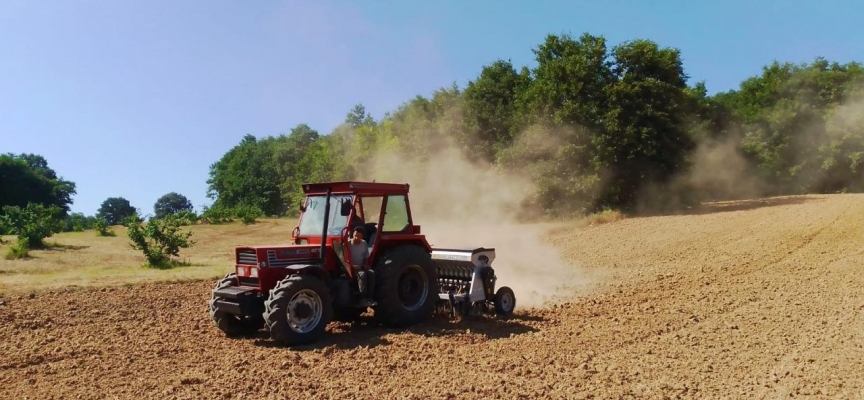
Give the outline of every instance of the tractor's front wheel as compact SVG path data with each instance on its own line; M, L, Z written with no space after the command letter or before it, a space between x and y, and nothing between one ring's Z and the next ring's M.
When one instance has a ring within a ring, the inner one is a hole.
M312 275L298 274L287 277L279 282L275 288L271 290L269 298L265 302L264 320L272 339L284 345L290 346L308 344L318 340L324 333L326 326L332 319L333 311L329 292L324 283L318 278Z
M219 309L216 303L217 299L214 292L209 303L209 312L211 319L215 324L226 336L230 337L245 336L252 335L264 326L264 321L261 315L255 315L247 316L242 318ZM235 273L229 273L217 283L214 291L228 287L238 286Z
M437 271L431 259L431 255L419 246L403 246L390 251L381 258L375 267L377 280L374 296L378 304L374 309L375 318L385 326L394 327L407 327L425 321L431 316L438 298L438 280Z

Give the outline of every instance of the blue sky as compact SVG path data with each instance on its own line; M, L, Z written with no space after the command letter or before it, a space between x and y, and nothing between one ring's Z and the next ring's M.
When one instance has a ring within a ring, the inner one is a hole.
M461 87L477 76L482 66L499 58L511 60L516 66L533 65L532 49L550 33L605 35L611 45L638 38L652 39L663 46L680 48L690 81L705 80L710 93L729 90L773 61L809 62L819 55L838 62L864 61L864 31L859 27L864 3L855 1L773 1L475 1L297 1L66 1L6 0L0 3L0 152L43 154L59 175L78 184L72 211L93 215L106 197L123 196L145 213L151 213L156 198L173 190L188 196L197 208L212 201L205 197L209 167L247 133L260 137L284 133L303 122L325 135L337 126L355 103L363 103L376 119L416 95L429 95L436 89L456 82Z

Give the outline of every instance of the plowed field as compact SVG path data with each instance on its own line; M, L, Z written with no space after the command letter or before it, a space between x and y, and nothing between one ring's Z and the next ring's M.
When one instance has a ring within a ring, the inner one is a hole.
M403 331L378 328L368 323L331 325L322 343L300 348L276 348L263 332L258 338L226 339L209 321L205 306L214 281L86 288L74 291L43 291L0 295L0 399L99 398L227 398L725 398L864 398L864 195L798 197L714 204L686 215L633 218L597 226L557 229L547 236L567 260L603 278L564 302L533 308L518 307L514 318L453 321L441 319Z

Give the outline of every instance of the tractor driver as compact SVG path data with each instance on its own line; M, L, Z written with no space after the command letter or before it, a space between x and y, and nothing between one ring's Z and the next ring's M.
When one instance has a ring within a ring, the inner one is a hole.
M351 219L348 225L349 230L355 231L358 226L362 228L365 223L361 208L360 208L355 205L353 208L352 215ZM365 236L365 228L363 232Z
M358 226L353 229L353 236L349 242L350 248L350 259L352 267L357 275L358 287L362 297L360 303L362 306L371 307L378 304L371 298L374 290L375 278L374 271L365 265L369 255L369 249L367 243L363 238L365 231L362 226Z

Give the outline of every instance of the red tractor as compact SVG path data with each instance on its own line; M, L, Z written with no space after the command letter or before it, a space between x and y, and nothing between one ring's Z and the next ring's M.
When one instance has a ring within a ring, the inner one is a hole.
M272 339L285 345L299 345L314 342L324 333L326 325L332 320L349 321L356 319L370 308L360 293L349 247L350 234L359 226L368 246L368 257L364 265L374 271L373 312L376 320L388 327L405 327L426 321L437 309L465 315L482 313L511 314L515 306L515 295L508 286L495 290L496 277L491 265L495 257L495 249L433 249L412 218L408 196L409 184L357 182L303 184L305 199L298 225L292 232L291 245L241 246L235 249L235 272L227 274L216 286L209 303L211 320L229 337L250 334L266 327Z

